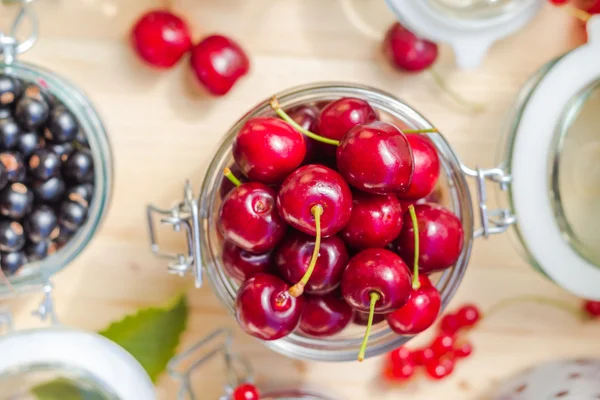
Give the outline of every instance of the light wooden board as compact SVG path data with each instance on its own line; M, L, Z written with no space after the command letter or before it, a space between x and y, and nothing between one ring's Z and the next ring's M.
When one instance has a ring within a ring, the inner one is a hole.
M452 378L436 384L419 378L405 387L386 389L378 385L382 359L336 365L295 361L275 354L241 333L208 287L195 291L190 281L167 275L162 262L150 256L144 211L148 201L167 206L180 198L185 177L198 187L213 150L224 132L241 114L272 93L298 84L330 80L358 82L386 89L406 100L438 126L467 165L495 166L504 121L523 82L546 62L577 45L582 37L572 34L573 20L549 6L523 31L495 45L481 67L469 72L454 69L452 52L444 46L436 68L462 96L486 104L486 111L475 116L454 103L435 86L429 73L412 75L393 72L381 58L379 37L394 18L381 0L126 0L42 0L36 6L41 22L41 40L22 59L52 69L77 84L90 96L104 118L113 144L116 171L113 202L103 227L87 250L67 269L55 277L57 312L63 323L83 329L99 329L137 308L160 304L182 290L188 290L191 306L190 324L183 341L186 346L217 327L229 326L238 332L237 347L252 359L262 385L295 383L319 387L348 400L410 398L414 400L483 398L498 380L537 362L564 356L600 355L600 323L581 324L568 314L535 306L518 306L494 315L470 335L476 351L472 358L459 364ZM185 14L194 27L196 37L218 31L237 37L252 57L252 73L223 99L204 97L191 80L186 62L170 72L158 73L146 70L134 59L127 43L127 33L134 19L147 8L168 5ZM503 298L530 293L577 301L535 272L519 257L507 237L495 237L487 241L478 239L467 275L450 308L471 300L485 309ZM204 399L218 398L223 380L222 370L216 366L198 372L193 381ZM40 325L30 314L40 296L30 296L9 302L20 328ZM157 386L161 399L175 399L176 384L164 375ZM364 17L360 25L348 11L348 5ZM5 27L9 15L0 7L0 23ZM175 245L177 237L169 236L169 243Z

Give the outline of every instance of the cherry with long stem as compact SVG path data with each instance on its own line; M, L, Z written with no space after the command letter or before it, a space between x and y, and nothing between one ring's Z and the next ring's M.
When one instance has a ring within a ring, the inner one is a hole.
M239 187L242 183L232 172L230 169L231 168L224 168L223 173L224 175L234 186Z
M324 137L316 134L306 129L301 126L295 121L282 109L276 96L273 96L270 101L270 106L275 113L281 118L288 123L298 131L316 141L327 144L335 146L339 146L340 141ZM439 131L435 128L431 128L429 129L407 130L402 130L402 133L406 134L427 133L435 133Z
M418 290L421 286L419 279L419 231L417 218L415 210L414 205L410 204L408 208L411 219L413 225L414 237L414 246L415 248L413 264L413 271L412 286L413 290Z
M375 291L369 293L370 299L370 304L369 315L364 337L358 355L358 361L361 362L364 360L367 346L371 330L373 324L373 320L376 302L380 300L381 297L379 293Z

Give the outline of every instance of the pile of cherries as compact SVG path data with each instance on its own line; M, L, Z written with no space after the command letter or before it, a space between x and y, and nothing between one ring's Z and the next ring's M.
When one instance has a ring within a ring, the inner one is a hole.
M149 65L162 69L172 68L179 62L186 53L190 52L190 65L198 81L213 95L220 96L227 94L238 80L248 73L250 65L248 57L242 48L234 40L222 35L210 35L193 46L189 27L183 19L167 10L153 10L142 15L134 25L131 34L132 45L138 56Z
M396 383L404 383L415 375L418 368L423 368L425 372L430 378L438 380L448 376L453 372L455 364L459 359L463 359L471 355L473 350L472 345L458 336L462 332L475 326L481 320L481 314L477 306L468 304L461 307L456 313L446 314L440 321L438 334L428 346L411 350L404 346L394 350L388 354L388 358L383 371L384 378L389 382Z
M367 326L364 341L358 359L363 359L372 323L386 319L391 329L401 335L414 335L433 325L441 306L440 294L428 278L429 274L452 267L460 256L463 244L463 229L460 221L450 210L426 201L436 187L440 172L440 161L435 147L423 133L436 130L402 130L390 123L381 121L377 112L364 100L346 97L324 104L308 104L284 111L274 97L270 105L278 117L265 116L248 119L238 133L233 144L234 165L226 169L221 189L222 201L219 212L218 228L224 240L222 258L224 267L231 277L242 282L237 295L236 308L238 322L247 333L263 340L277 340L298 329L303 334L315 337L327 337L339 333L351 322Z
M0 266L5 275L14 275L26 263L43 259L64 245L86 221L94 189L94 162L85 134L81 131L76 117L57 99L38 85L7 75L0 74Z

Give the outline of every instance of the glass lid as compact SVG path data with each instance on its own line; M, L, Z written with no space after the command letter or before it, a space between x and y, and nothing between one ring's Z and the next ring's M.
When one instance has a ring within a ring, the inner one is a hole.
M457 65L461 68L475 68L481 63L489 48L494 42L509 35L523 27L537 12L546 0L422 0L418 1L396 0L385 0L389 7L394 13L399 21L409 29L434 42L450 44L455 52Z
M582 298L600 300L600 200L600 134L598 130L600 115L597 111L600 104L600 16L594 16L588 22L589 41L556 61L533 89L515 124L507 165L512 181L510 188L510 201L517 220L517 231L521 241L530 256L544 273L559 285Z

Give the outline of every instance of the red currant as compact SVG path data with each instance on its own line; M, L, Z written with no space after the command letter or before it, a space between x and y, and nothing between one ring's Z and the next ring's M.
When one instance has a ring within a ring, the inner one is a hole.
M146 13L138 20L134 26L131 34L131 38L133 46L138 55L146 62L151 65L160 68L168 68L173 67L192 46L190 33L185 21L168 11L163 11L157 10Z
M464 342L457 346L453 349L453 355L458 358L465 358L471 355L473 350L473 349L472 345L468 342Z
M407 347L402 346L394 350L389 353L389 358L392 365L399 365L413 362L412 361L413 355L411 351Z
M569 0L549 0L551 4L556 5L563 5L569 2Z
M440 331L447 334L452 335L458 332L460 328L460 325L457 316L454 314L448 314L443 316L440 323Z
M432 344L431 343L431 348L436 356L440 357L449 353L453 349L455 341L454 337L450 335L446 334L441 334L435 338Z
M445 359L433 360L426 365L426 372L431 378L436 380L440 380L446 377L451 374L454 368L454 360L447 358L443 358Z
M584 308L587 313L592 317L600 317L600 301L596 301L588 300L584 302Z
M388 365L384 371L384 377L390 381L404 381L408 379L413 376L414 372L414 368L413 364L407 363L403 364L393 365Z
M471 327L475 325L479 321L481 317L479 309L474 305L469 304L460 308L456 314L458 321L460 327Z
M232 400L260 400L259 394L257 389L254 385L250 384L242 384L235 389L232 396Z
M424 366L430 362L431 361L437 358L436 355L432 349L428 347L429 348L418 349L413 352L413 356L414 364L417 366Z

